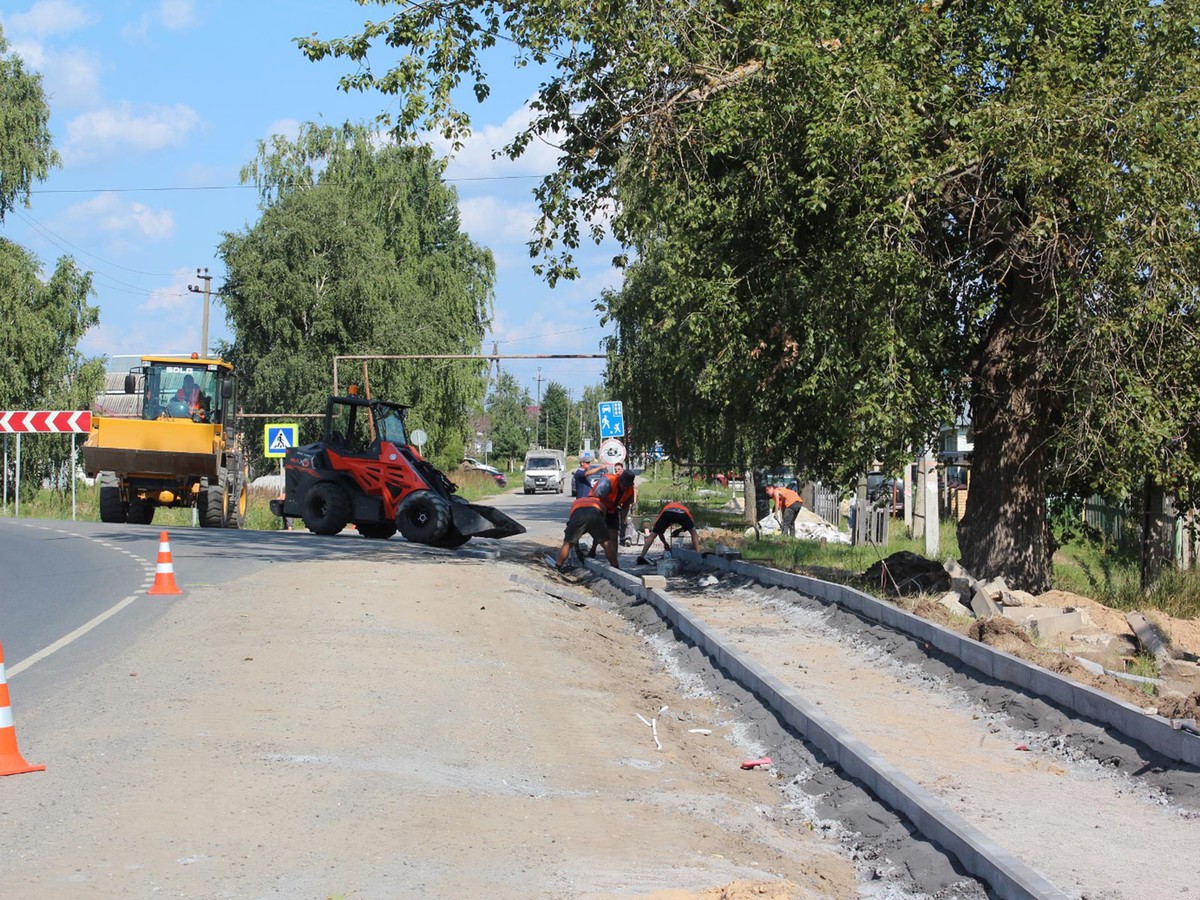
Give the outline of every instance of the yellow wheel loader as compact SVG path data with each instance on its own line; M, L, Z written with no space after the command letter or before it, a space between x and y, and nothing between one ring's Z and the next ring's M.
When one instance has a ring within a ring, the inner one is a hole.
M93 415L90 434L83 449L86 472L100 482L100 520L111 523L151 524L157 507L196 508L201 527L238 529L244 525L248 492L248 469L235 427L236 382L230 363L193 354L189 357L147 357L124 377L124 392L133 401L126 415Z

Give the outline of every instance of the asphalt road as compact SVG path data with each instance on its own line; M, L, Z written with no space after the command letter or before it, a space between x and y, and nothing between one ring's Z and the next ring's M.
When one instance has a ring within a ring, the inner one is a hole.
M153 580L161 527L28 519L0 519L0 639L8 676L23 704L32 704L51 696L65 681L104 664L171 608L173 598L145 594ZM225 583L254 574L270 564L336 559L386 559L398 536L387 542L368 541L350 530L329 538L302 532L269 532L179 528L169 533L176 582L184 591ZM476 540L467 546L504 546L509 554L535 555L560 538L571 499L562 494L525 495L518 489L490 500L526 526L528 534L502 541Z

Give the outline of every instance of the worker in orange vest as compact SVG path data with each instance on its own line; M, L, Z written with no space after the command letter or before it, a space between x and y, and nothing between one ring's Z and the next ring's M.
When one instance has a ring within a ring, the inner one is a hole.
M610 532L611 556L616 557L621 516L623 510L627 512L636 495L634 472L627 469L618 474L605 474L598 479L593 488L592 496L599 498L603 504L606 516L606 523Z
M785 487L773 485L768 485L766 489L767 494L775 501L775 512L780 521L781 530L784 535L795 537L795 520L803 506L803 501L798 493Z
M606 510L603 501L599 497L589 495L577 498L572 504L564 533L564 538L556 560L555 568L561 571L573 546L576 550L579 560L583 561L584 555L578 544L586 534L593 538L593 548L598 545L603 545L610 565L614 568L619 568L615 545L610 540L610 531L606 521Z
M688 508L682 503L671 501L664 506L650 529L649 537L636 561L638 565L647 564L646 555L654 544L655 539L661 539L666 552L670 552L670 544L665 536L666 531L673 527L688 531L691 538L693 550L700 553L700 544L693 517Z

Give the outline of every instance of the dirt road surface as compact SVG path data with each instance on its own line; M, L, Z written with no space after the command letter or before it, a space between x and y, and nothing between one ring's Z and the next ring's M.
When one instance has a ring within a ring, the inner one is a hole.
M743 755L709 699L683 699L638 635L622 619L600 610L572 607L508 579L529 567L502 561L448 559L396 541L394 561L278 564L237 582L137 602L172 604L168 613L110 666L34 710L20 707L20 678L10 680L20 750L47 771L0 779L0 895L18 897L609 897L858 897L854 868L830 840L777 820L780 795L766 770L741 771ZM661 753L639 715L657 720ZM191 573L177 568L177 580L187 590Z

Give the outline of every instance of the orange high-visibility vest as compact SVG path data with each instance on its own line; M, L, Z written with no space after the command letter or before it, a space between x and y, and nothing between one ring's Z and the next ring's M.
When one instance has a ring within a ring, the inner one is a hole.
M601 480L607 480L610 486L608 493L600 497L607 512L616 513L621 507L629 505L632 501L635 489L632 484L627 490L622 490L619 485L619 475L613 474L605 474ZM598 485L593 490L593 496L597 491Z
M775 491L776 509L786 509L795 504L803 502L799 494L785 487L776 487Z
M578 509L589 508L593 508L603 511L604 507L600 499L591 495L576 498L570 509L570 514L574 514Z
M667 512L676 511L681 512L691 517L690 511L684 504L674 501L666 503L660 512L660 515Z

